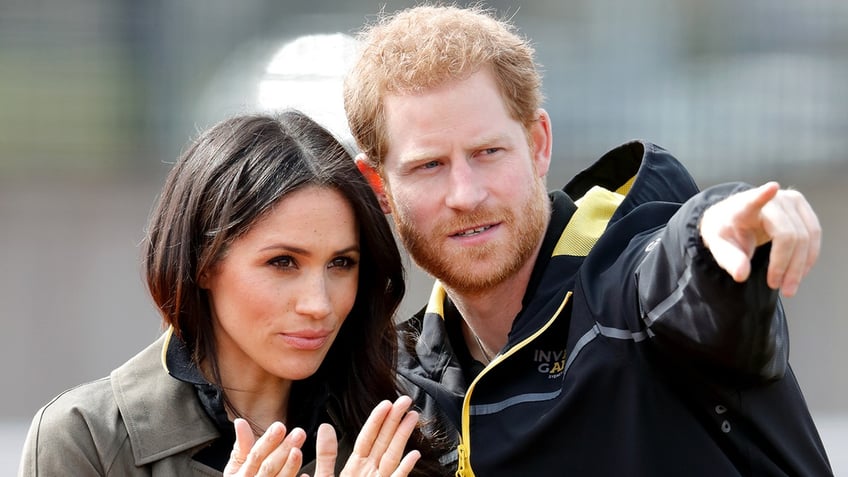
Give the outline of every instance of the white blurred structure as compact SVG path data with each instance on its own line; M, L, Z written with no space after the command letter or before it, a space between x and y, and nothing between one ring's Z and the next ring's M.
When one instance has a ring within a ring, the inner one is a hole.
M344 75L351 66L357 43L351 36L340 33L302 36L284 45L275 55L267 67L266 74L259 83L258 100L259 107L264 110L277 110L285 108L296 108L311 116L339 138L349 143L352 142L343 107L342 88Z

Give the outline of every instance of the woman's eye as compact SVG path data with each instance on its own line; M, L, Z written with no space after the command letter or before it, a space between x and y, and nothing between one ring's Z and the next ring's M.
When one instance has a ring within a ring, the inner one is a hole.
M337 257L330 262L330 268L342 268L347 269L351 268L356 265L356 261L349 257Z
M294 261L292 257L288 256L280 256L282 257L277 257L269 261L269 264L279 268L291 268L295 266Z

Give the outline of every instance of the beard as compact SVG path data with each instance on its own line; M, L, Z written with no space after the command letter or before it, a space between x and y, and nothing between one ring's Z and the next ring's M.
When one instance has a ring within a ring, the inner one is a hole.
M502 283L520 270L532 257L544 235L550 213L550 203L542 178L536 178L533 189L526 200L516 208L480 209L439 224L428 234L421 233L405 214L392 203L393 216L398 234L403 244L416 264L443 283L448 288L460 293L473 293L482 292ZM497 223L507 232L495 241L472 247L453 247L447 238L452 232L473 227L486 223Z

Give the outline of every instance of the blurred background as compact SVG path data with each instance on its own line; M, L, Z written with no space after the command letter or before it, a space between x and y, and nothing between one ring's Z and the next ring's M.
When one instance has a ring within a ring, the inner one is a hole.
M0 0L0 323L0 375L5 384L0 409L0 475L14 474L29 420L39 407L65 388L103 376L153 340L162 328L144 287L138 262L145 224L167 171L189 140L201 130L235 113L300 106L346 139L339 88L352 46L351 36L383 7L389 12L415 2L355 0L181 0ZM731 179L757 183L772 178L802 191L815 206L825 231L822 257L796 297L785 300L792 339L791 360L837 474L848 475L848 314L839 296L846 289L848 226L840 197L848 172L848 2L841 0L713 0L709 2L694 0L521 0L488 2L534 41L543 70L547 109L552 117L555 140L549 187L557 187L612 147L631 138L645 138L670 150L688 166L702 187ZM417 309L427 294L430 281L410 264L410 292L404 304L404 316Z

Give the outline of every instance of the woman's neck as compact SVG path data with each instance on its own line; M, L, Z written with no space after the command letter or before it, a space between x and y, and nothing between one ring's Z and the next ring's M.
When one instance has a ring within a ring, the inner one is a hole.
M255 433L261 434L272 423L276 421L286 423L287 413L292 386L292 381L282 379L259 372L228 368L227 364L218 362L222 389L231 408L227 409L228 418L242 417L252 424ZM208 369L203 370L209 375Z

